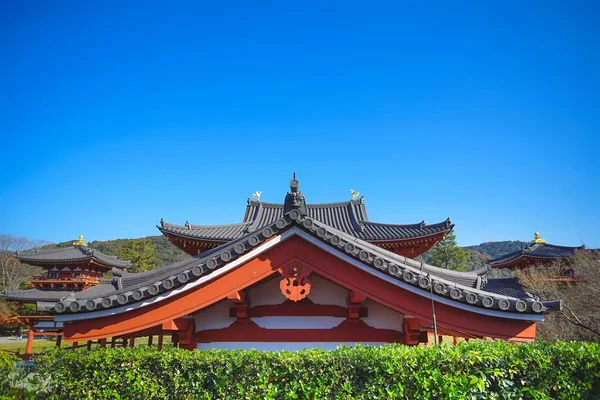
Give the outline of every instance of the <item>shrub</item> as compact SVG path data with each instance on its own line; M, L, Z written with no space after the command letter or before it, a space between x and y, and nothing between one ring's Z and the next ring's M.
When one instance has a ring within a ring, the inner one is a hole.
M600 345L576 342L551 344L542 342L518 345L500 341L490 342L471 341L454 346L410 347L401 345L343 347L330 351L314 349L295 352L223 351L189 351L166 346L162 353L147 347L77 351L57 350L39 357L31 371L18 370L21 375L34 374L35 380L29 379L27 388L30 393L42 393L43 398L62 399L290 399L375 399L405 398L416 399L495 399L518 398L545 399L600 399Z

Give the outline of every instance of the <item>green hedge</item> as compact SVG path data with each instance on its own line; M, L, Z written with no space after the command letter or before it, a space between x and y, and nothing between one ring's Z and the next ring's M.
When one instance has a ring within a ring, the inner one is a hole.
M0 375L8 377L2 394L9 397L19 395L56 399L273 399L323 399L327 398L358 399L422 398L433 399L495 399L518 398L547 399L600 399L600 345L580 342L548 344L542 342L518 345L500 341L490 342L471 341L454 346L411 347L396 345L377 347L341 347L334 351L310 350L294 352L224 351L187 351L169 347L160 352L148 347L97 350L91 352L58 350L36 358L33 367L8 371L12 362L4 362Z

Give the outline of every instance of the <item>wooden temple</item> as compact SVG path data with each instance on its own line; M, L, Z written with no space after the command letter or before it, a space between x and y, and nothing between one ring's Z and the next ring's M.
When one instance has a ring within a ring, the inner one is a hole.
M520 269L536 265L542 265L548 267L556 267L556 279L567 280L574 279L574 273L569 264L569 259L575 255L576 251L585 249L585 246L574 247L554 245L548 243L542 238L538 232L535 232L534 238L528 245L517 251L496 258L489 261L488 265L492 268L500 269L507 268L512 270L516 269Z
M185 249L193 248L193 257L150 271L131 273L114 267L112 280L60 299L54 298L49 311L55 323L61 324L65 340L74 343L96 341L102 345L119 343L121 339L158 335L161 347L163 335L170 335L176 345L189 349L234 349L291 350L314 347L330 349L340 345L399 343L410 345L435 342L442 336L455 338L494 338L515 341L531 341L535 339L535 323L543 320L545 313L562 307L560 301L542 301L529 295L514 281L508 288L505 280L488 279L485 268L468 272L455 272L418 262L402 254L402 248L421 249L414 240L425 238L426 225L409 228L368 222L363 200L312 206L307 203L297 180L293 178L283 204L249 202L245 220L240 226L189 228L176 228L164 223L159 227L164 234ZM448 221L431 228L430 236L440 238L452 227ZM209 243L215 241L205 248L192 243ZM5 298L15 298L15 293L4 293ZM394 247L384 247L381 243L394 243ZM188 229L186 236L178 230Z
M37 266L43 268L45 272L28 282L34 288L29 290L9 291L4 292L4 297L10 301L35 303L39 312L43 313L51 309L57 301L75 298L75 293L82 291L97 286L102 287L102 276L110 272L114 268L118 270L125 270L130 266L130 262L121 260L114 256L109 256L89 247L80 235L78 240L72 243L72 246L43 250L37 249L30 251L16 253L15 257L22 263ZM30 355L33 336L57 336L57 344L60 345L62 333L62 324L55 322L51 315L41 314L17 317L21 322L29 325L28 341L25 353Z
M73 242L72 246L49 250L37 250L17 253L16 258L22 263L38 266L45 269L45 274L36 277L28 283L36 289L43 291L80 291L91 287L100 283L102 275L110 272L112 268L127 269L130 265L129 261L120 260L115 256L109 256L88 247L81 235L78 241Z

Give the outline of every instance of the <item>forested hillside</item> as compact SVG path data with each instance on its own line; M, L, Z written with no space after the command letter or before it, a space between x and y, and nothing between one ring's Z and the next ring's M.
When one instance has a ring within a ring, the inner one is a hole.
M469 269L476 269L484 265L488 260L516 251L526 246L529 242L519 241L501 241L497 242L485 242L478 245L461 247L470 253L470 258L468 261ZM431 250L421 255L422 261L427 263L431 256Z

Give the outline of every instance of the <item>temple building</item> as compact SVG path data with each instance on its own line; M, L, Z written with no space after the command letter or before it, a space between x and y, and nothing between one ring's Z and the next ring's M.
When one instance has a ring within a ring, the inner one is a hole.
M103 287L101 277L114 270L124 270L130 267L130 262L119 259L115 256L109 256L91 248L83 241L83 236L79 236L79 240L72 243L72 246L46 250L37 249L30 251L16 253L15 257L22 263L37 266L45 269L45 273L28 282L34 289L14 291L5 291L3 297L10 301L29 303L35 303L38 311L44 311L54 306L56 302L66 298L75 298L73 293L85 290L88 294L94 286ZM57 336L57 342L59 346L62 334L62 324L54 321L52 316L46 315L19 316L20 321L30 326L29 332L30 338L27 345L26 354L31 352L31 342L34 336Z
M490 267L499 269L506 268L513 270L535 265L554 266L558 267L557 272L557 276L568 277L573 277L573 271L568 264L569 258L574 256L577 250L583 250L586 246L573 247L548 244L545 240L541 238L539 233L535 232L534 239L525 247L519 250L491 260L487 263Z
M44 274L36 277L28 283L34 287L34 291L26 291L20 292L23 296L27 293L33 294L37 291L80 291L99 284L102 275L110 272L112 268L127 269L131 262L120 260L115 256L109 256L88 247L81 235L78 241L73 242L73 246L48 250L37 250L17 253L16 258L22 263L41 267L46 270Z
M172 241L195 256L148 272L132 273L113 267L113 280L61 298L48 298L47 310L62 327L65 340L75 343L97 341L103 345L137 337L158 335L161 347L163 335L170 335L176 345L190 349L233 349L292 350L310 347L333 348L339 345L399 343L410 345L435 342L442 336L457 338L495 338L516 341L535 340L536 321L543 321L544 313L561 308L561 301L539 301L517 285L506 286L504 280L488 279L485 268L468 272L455 272L418 262L402 254L404 250L420 254L430 236L440 240L452 227L448 221L430 226L377 224L368 221L363 199L340 203L308 205L297 180L293 178L283 204L249 202L242 224L211 227L190 225L182 227L162 223L159 229ZM14 298L15 294L6 292L5 297Z
M451 231L454 226L448 219L439 223L429 225L424 222L403 225L372 222L368 220L364 197L343 202L319 204L308 204L306 208L308 217L316 221L327 225L344 233L395 253L404 256L414 258L424 253L440 241ZM259 202L248 199L244 217L241 223L212 226L190 224L186 222L184 226L167 223L163 219L157 227L171 242L184 251L193 256L237 239L251 232L256 232L282 218L284 214L284 204Z

